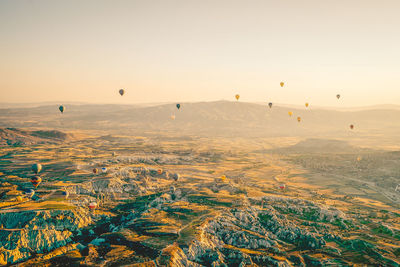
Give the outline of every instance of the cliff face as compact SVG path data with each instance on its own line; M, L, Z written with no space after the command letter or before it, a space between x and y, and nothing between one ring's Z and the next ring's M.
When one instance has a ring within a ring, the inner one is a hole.
M92 223L92 219L87 210L77 208L73 210L57 210L35 211L11 212L6 212L0 213L0 224L4 225L0 232L0 264L4 265L11 264L25 260L36 254L45 253L63 246L72 241L71 237L79 228L84 227Z
M307 255L299 256L289 255L286 248L291 247L298 251L317 250L329 250L328 241L341 239L341 237L330 234L328 224L334 222L340 222L345 219L344 214L336 209L329 209L311 202L297 199L274 197L265 197L261 199L248 199L253 203L264 203L264 209L255 208L257 205L250 205L246 208L236 208L228 210L205 222L198 228L199 232L196 238L185 251L186 256L189 261L203 265L221 266L225 264L245 265L274 266L284 266L301 265L305 262ZM311 219L316 225L299 224L297 219L304 220ZM323 262L317 260L320 265L335 263L329 261ZM180 255L177 251L176 258ZM339 251L333 252L339 254Z

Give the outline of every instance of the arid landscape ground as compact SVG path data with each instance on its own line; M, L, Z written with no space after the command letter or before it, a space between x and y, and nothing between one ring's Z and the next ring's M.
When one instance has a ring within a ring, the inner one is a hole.
M2 108L0 112L0 265L37 266L365 266L400 266L400 192L395 190L400 181L400 124L396 124L400 110L383 108L348 111L294 108L222 101L183 104L179 111L171 104L140 107L109 105L66 105L66 111L61 115L53 105L27 108ZM39 173L42 181L36 189L31 184L32 172L31 165L41 163L44 169ZM24 193L27 189L35 189L34 197ZM89 209L89 203L98 203L95 209ZM300 123L295 120L298 115L303 119ZM349 128L350 123L355 125L354 131Z

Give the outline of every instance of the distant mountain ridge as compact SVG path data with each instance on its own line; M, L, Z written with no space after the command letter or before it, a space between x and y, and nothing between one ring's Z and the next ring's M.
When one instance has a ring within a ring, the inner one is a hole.
M167 104L142 107L138 106L105 104L101 105L65 105L66 110L63 115L58 111L58 107L53 105L30 108L22 108L0 109L0 127L27 127L48 128L62 130L91 130L108 131L114 133L128 134L151 133L176 133L190 135L198 135L236 137L302 136L309 137L326 137L330 136L349 137L361 134L366 135L380 135L384 134L397 135L400 131L400 110L394 110L379 109L355 111L342 111L318 109L312 107L308 109L304 107L296 109L275 105L271 108L265 105L251 103L223 101L211 102L182 103L179 111L174 104ZM355 125L354 130L350 130L349 124ZM297 122L297 117L301 117L301 123ZM289 110L294 113L290 118Z

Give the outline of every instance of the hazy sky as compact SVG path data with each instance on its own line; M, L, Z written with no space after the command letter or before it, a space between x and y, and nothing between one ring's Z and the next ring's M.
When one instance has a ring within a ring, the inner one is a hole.
M400 105L400 1L368 0L282 0L244 1L222 0L172 1L168 0L116 1L56 0L40 1L0 0L0 102L75 101L103 103L125 103L228 100L234 100L234 94L239 93L242 101L262 101L295 104L300 104L308 101L316 105L338 105L335 94L342 93L341 105L354 106L390 103ZM127 93L123 98L118 95L118 88L126 88ZM282 79L288 85L282 88L278 85Z

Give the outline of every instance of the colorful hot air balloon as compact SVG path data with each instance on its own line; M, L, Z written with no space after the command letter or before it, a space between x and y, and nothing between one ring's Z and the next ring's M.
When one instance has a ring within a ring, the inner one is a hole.
M35 193L36 192L32 189L29 189L25 190L25 195L30 198L32 198Z
M63 105L60 105L59 108L60 112L63 113L65 109Z
M301 117L297 117L297 121L300 122L301 122Z
M284 188L285 190L286 186L285 184L281 184L280 186L279 184L279 189L283 190Z
M37 163L36 163L32 165L32 171L36 174L40 173L40 172L42 169L42 165Z
M175 115L171 115L171 119L174 120L175 120L176 116L175 118Z
M101 169L102 173L106 173L107 172L107 168L106 167L102 167Z
M89 209L93 210L96 209L97 205L97 203L95 202L91 202L89 205Z
M158 169L157 172L160 176L163 172L163 170L162 169Z
M125 92L125 90L124 89L120 89L119 92L120 95L123 96Z
M268 104L269 108L272 108L273 103L271 102L269 103Z
M93 171L94 174L97 174L98 172L97 168L94 168Z
M221 181L224 182L226 180L226 176L224 175L221 176Z
M239 100L240 96L241 95L237 94L235 96L236 100Z
M305 103L305 104L306 109L309 105L309 103Z
M338 99L342 96L339 94L337 94L336 97Z
M280 86L283 87L284 86L284 82L280 82Z
M352 123L350 126L351 127L349 128L353 130L354 129L354 125Z
M358 156L357 159L357 161L361 161L362 160L361 156Z
M31 182L34 187L37 188L39 184L40 184L42 180L40 176L35 176L31 178Z
M293 114L294 113L290 111L288 112L289 116L292 116Z
M176 105L177 109L179 110L181 106L179 103L177 104Z

